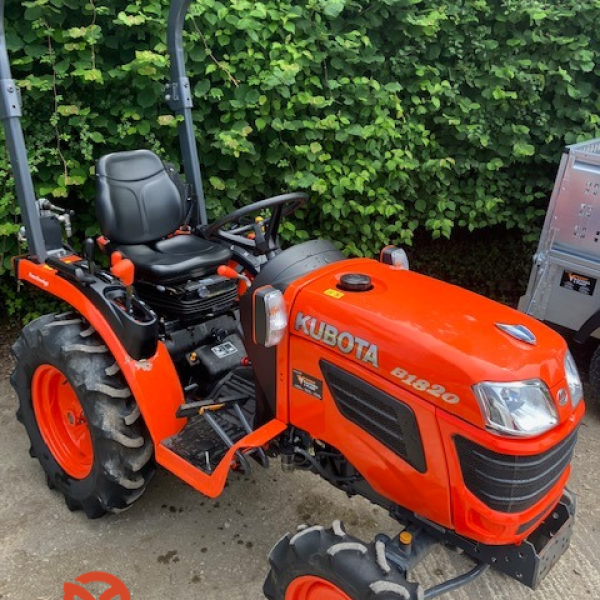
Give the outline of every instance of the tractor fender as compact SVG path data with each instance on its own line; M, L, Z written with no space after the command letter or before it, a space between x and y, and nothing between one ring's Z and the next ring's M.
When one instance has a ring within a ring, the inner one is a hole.
M113 356L133 394L151 436L156 446L164 439L179 432L185 423L185 419L177 419L175 415L178 407L184 403L183 392L177 372L167 349L163 343L159 341L154 355L146 359L136 360L130 356L103 314L81 290L62 276L53 268L45 264L38 264L26 259L20 259L17 264L18 279L29 283L49 294L66 302L85 318L103 340Z

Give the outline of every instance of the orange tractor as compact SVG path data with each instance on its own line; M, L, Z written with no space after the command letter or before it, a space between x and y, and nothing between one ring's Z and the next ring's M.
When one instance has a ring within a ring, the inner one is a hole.
M159 464L210 498L222 493L230 470L246 473L279 457L285 472L303 468L351 495L360 495L387 510L398 522L399 534L365 543L347 534L338 521L329 529L314 525L285 536L272 550L264 593L272 600L407 600L433 598L465 584L493 567L534 589L569 546L576 504L566 487L584 405L578 372L562 338L534 319L469 292L410 271L404 251L390 245L377 260L345 258L329 241L313 240L283 250L277 233L282 220L307 201L304 193L290 193L248 205L209 225L206 214L182 40L185 15L191 0L172 0L168 25L171 78L165 97L179 119L185 181L150 150L108 154L97 162L97 213L103 237L86 240L81 257L63 240L62 224L70 228L70 214L35 196L20 121L20 95L10 73L3 27L0 32L0 116L5 127L29 253L15 261L18 278L69 304L69 313L42 316L25 327L12 349L17 363L11 380L19 399L18 417L31 440L31 452L45 471L48 485L63 495L70 510L83 510L90 519L126 509L142 496ZM409 574L436 543L463 552L475 561L471 571L425 591ZM93 257L96 242L110 259L111 269L100 267Z

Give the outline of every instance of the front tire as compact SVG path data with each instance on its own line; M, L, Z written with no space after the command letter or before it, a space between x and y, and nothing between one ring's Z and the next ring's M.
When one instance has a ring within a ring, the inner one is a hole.
M61 492L70 510L83 510L89 518L97 518L108 512L119 512L130 507L143 493L155 472L152 443L134 398L109 350L98 335L76 315L45 315L26 326L12 348L16 364L10 380L19 398L17 417L24 426L31 442L30 455L38 459L45 472L48 486Z
M335 522L330 530L317 526L306 528L293 535L287 534L273 548L269 557L271 569L263 587L264 594L270 600L422 600L424 592L420 585L410 582L386 560L383 542L365 544L360 540L346 534L340 522Z

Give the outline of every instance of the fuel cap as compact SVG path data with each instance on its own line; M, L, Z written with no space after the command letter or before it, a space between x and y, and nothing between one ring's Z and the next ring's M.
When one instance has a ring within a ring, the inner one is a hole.
M373 287L371 279L368 275L356 273L351 273L349 274L345 274L341 276L340 281L337 287L340 289L345 291L356 292L368 291Z

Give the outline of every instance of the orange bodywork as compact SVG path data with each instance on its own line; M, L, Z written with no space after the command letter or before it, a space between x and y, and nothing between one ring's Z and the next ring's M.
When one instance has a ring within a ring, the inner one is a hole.
M564 408L556 402L560 424L545 434L529 439L506 438L487 431L472 386L483 381L515 381L540 378L547 384L554 398L566 385L563 365L566 348L564 340L546 326L516 311L465 290L409 271L399 270L372 260L356 259L330 265L291 284L284 295L290 309L290 334L279 349L278 417L309 433L312 437L332 445L344 455L378 493L425 518L465 536L489 544L510 544L523 540L559 500L569 475L569 468L543 499L524 512L509 514L492 510L468 491L463 481L453 438L460 435L498 453L526 456L542 453L564 439L577 427L584 413L583 402L575 411L569 402ZM291 386L292 367L322 381L321 360L340 367L410 407L416 416L428 470L422 473L341 414L326 384L322 400ZM371 276L374 289L361 293L339 291L338 285L344 273L361 273ZM495 323L524 324L537 337L537 345L529 345L504 334ZM341 346L326 337L327 325L358 340L351 350L346 337Z
M569 475L569 467L541 500L521 513L493 511L466 488L454 443L457 435L502 455L531 456L548 451L575 430L584 415L584 406L557 405L559 425L541 436L521 439L502 437L487 430L471 386L479 382L543 379L554 398L566 385L563 364L567 346L560 336L542 324L518 312L452 285L366 259L347 260L323 267L290 284L284 294L289 313L289 331L277 348L277 397L275 418L233 445L212 473L206 474L167 448L162 442L182 429L187 420L176 418L176 410L185 401L180 380L166 347L160 341L154 356L144 361L133 361L100 312L81 290L48 266L23 259L18 262L18 277L65 301L86 318L103 339L117 361L135 397L154 442L157 462L210 498L221 494L237 452L264 446L292 425L339 450L378 494L432 522L485 544L516 544L525 538L558 502ZM426 469L419 470L359 426L343 416L326 384L320 399L292 385L293 368L321 380L321 360L340 368L411 408L421 438ZM374 287L362 293L341 291L338 286L342 274L359 272L370 276ZM528 345L505 334L495 324L524 324L535 334L538 344Z
M205 495L212 498L219 496L223 492L228 475L235 460L235 452L263 447L286 430L287 424L277 420L272 420L240 440L229 449L215 470L209 475L198 469L163 445L159 445L156 449L156 457L158 462L191 486Z
M184 402L183 390L172 360L164 344L159 342L155 355L147 360L137 361L130 357L102 314L86 296L74 285L59 275L56 270L46 265L42 265L21 258L18 263L18 278L31 284L52 295L65 301L83 316L102 338L117 362L135 398L155 446L155 456L158 463L209 497L216 497L223 491L228 474L233 464L236 451L264 446L283 431L287 425L277 420L273 420L238 442L229 450L219 465L210 476L202 472L160 443L185 427L186 419L176 419L176 411Z
M82 315L95 329L111 352L118 364L136 400L155 445L165 438L179 432L185 423L185 419L176 419L175 414L177 409L184 401L183 393L179 378L166 347L159 342L156 354L148 360L135 361L128 355L120 341L99 310L77 287L58 274L56 270L46 265L40 265L28 260L19 260L18 265L18 278L29 283L66 302Z

